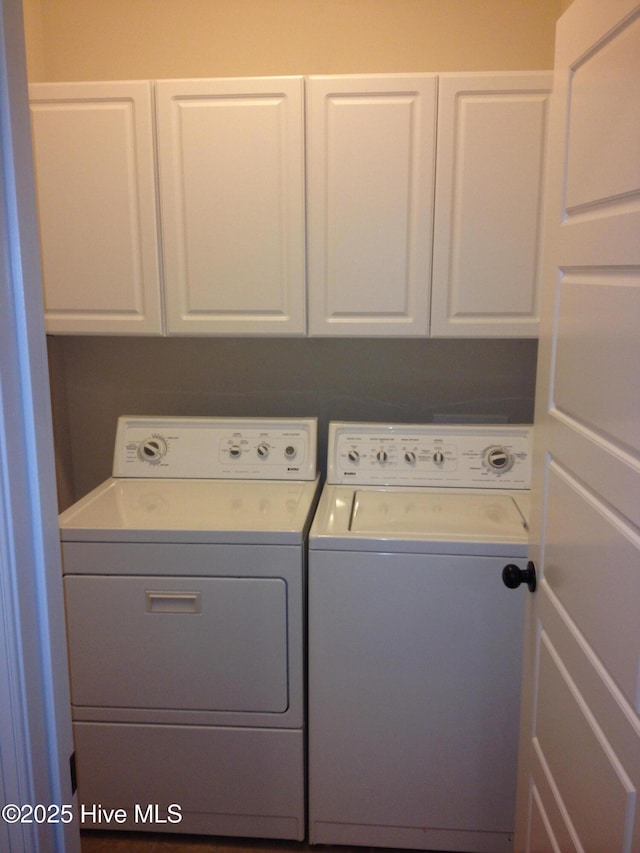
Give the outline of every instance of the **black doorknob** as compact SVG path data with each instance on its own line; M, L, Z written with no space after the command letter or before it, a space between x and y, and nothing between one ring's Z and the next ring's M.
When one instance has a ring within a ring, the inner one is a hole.
M514 564L509 564L505 566L502 572L502 578L504 585L511 589L517 589L522 583L526 583L530 591L534 592L536 588L536 572L534 563L529 561L525 570Z

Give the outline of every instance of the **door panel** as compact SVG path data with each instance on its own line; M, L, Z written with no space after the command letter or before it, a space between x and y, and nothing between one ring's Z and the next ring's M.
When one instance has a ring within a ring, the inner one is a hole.
M637 577L637 555L640 550L640 541L636 533L593 494L553 462L549 471L548 510L549 521L546 529L545 578L570 618L578 625L585 638L630 702L635 705L637 700L640 653L640 622L638 618ZM616 630L611 630L611 613L615 614Z
M565 851L573 853L576 847L565 845L560 847L552 831L548 817L544 809L538 790L534 787L532 791L531 841L531 850L540 853L560 853L561 849Z
M167 328L168 334L257 334L302 335L305 331L303 84L301 77L158 81L155 85L158 132L158 158Z
M431 319L432 336L536 336L538 331L540 260L544 170L551 75L545 72L511 72L507 73L445 74L439 77L438 126Z
M159 334L162 330L151 85L143 81L50 83L30 85L34 162L36 171L47 332L53 333L84 334Z
M66 576L65 581L73 704L80 707L164 709L283 714L288 708L287 638L287 585L281 578L205 578Z
M615 445L627 445L634 453L640 452L640 432L633 418L637 404L635 399L640 371L640 337L636 320L640 315L640 279L624 270L603 270L581 271L564 275L561 288L557 336L558 350L554 383L554 396L557 409L592 429L596 429ZM575 377L583 374L589 377L589 382L576 382Z
M603 733L576 687L547 634L543 633L541 638L539 694L540 710L537 719L535 733L540 753L543 757L585 851L599 852L624 849L624 835L627 818L633 807L633 785L610 747Z
M310 335L364 335L419 336L428 334L432 238L437 76L431 74L410 75L317 76L306 79L308 260L309 327Z
M640 778L639 660L640 474L640 397L637 392L640 358L640 119L640 4L634 0L576 0L558 23L552 104L538 387L530 557L536 561L540 583L528 605L516 842L516 850L532 852L551 849L630 853L640 848L638 801Z
M596 52L575 65L571 87L571 99L569 117L566 206L570 210L623 196L634 190L640 190L640 125L634 107L637 102L638 74L638 45L640 41L640 19L636 19L611 40L597 46Z

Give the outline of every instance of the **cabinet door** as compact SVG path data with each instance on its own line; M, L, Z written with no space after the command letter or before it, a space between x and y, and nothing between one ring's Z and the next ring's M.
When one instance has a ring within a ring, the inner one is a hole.
M252 334L303 335L305 330L303 78L283 78L158 81L156 85L159 171L167 329L169 334Z
M547 109L553 75L543 72L501 74L442 74L439 81L437 155L431 321L432 336L500 337L537 336L543 174L547 128Z
M34 155L40 225L44 295L47 331L52 333L145 334L161 333L161 312L151 89L150 82L32 84L30 91Z
M310 334L315 335L358 335L415 336L428 334L432 235L436 84L436 75L341 76L337 77L312 77L307 80L307 186Z

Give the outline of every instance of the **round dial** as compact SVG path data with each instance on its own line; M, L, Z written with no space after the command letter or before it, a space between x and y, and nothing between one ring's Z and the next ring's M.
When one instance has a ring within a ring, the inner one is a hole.
M378 462L384 463L388 460L388 455L386 451L385 450L381 450L376 454L376 458Z
M269 445L265 442L261 442L257 447L257 455L261 458L266 459L269 455L270 449Z
M240 445L234 444L229 447L229 456L233 458L240 458L242 451Z
M347 455L350 462L355 463L359 462L360 458L360 452L354 449L350 449Z
M434 450L432 457L432 461L437 465L442 465L445 460L445 456L442 450Z
M156 436L151 436L141 442L138 448L138 456L141 461L147 462L152 464L157 463L167 454L167 446L166 442L162 437Z
M415 464L416 460L416 453L413 451L408 451L405 451L404 456L405 461L409 464Z
M494 446L487 449L484 458L486 466L495 471L501 472L510 470L514 463L514 458L510 452L505 448L501 446Z
M287 445L284 452L287 459L294 459L296 455L296 447L293 445Z

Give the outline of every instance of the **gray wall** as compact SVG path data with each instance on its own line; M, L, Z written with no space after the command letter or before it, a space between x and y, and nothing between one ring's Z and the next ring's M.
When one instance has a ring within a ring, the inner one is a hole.
M320 468L324 468L327 423L332 419L394 422L428 422L444 418L484 419L514 423L532 422L535 379L536 340L481 340L138 338L58 337L49 339L54 418L57 453L60 509L64 508L110 476L116 421L120 414L157 415L318 416L320 431Z

